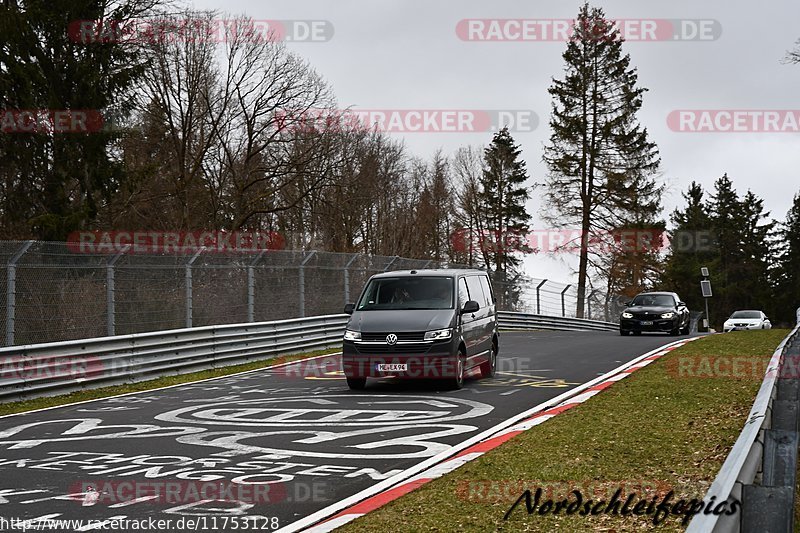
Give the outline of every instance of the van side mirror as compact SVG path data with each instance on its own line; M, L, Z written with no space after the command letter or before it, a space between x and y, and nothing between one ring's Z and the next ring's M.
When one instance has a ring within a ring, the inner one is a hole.
M354 314L353 313L355 308L355 304L353 303L349 303L345 305L344 309L344 313L350 315Z
M679 307L686 307L686 306L685 302L679 301L677 305Z
M478 311L480 307L477 301L470 300L465 303L461 311L461 314L474 313Z

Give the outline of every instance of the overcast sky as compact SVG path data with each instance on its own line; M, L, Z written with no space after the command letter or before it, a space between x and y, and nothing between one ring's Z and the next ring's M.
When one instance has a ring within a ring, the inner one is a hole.
M547 90L552 77L562 77L564 41L492 42L464 41L455 30L462 19L574 19L582 0L270 0L195 0L192 6L262 19L326 21L335 30L332 38L323 42L292 42L287 45L308 60L332 86L341 107L368 109L444 109L531 110L539 116L538 129L511 133L523 149L532 183L542 181L546 170L541 160L543 144L548 140L550 100ZM726 171L742 194L749 188L762 198L774 217L783 219L794 194L800 190L800 133L685 133L670 130L666 118L673 110L800 110L800 66L780 62L800 36L800 4L797 0L743 1L739 0L645 1L595 0L591 5L603 7L610 19L716 20L708 40L628 41L624 47L640 74L640 84L648 88L639 118L658 145L662 158L662 178L668 186L665 204L667 214L681 203L680 193L695 179L708 189ZM439 148L450 154L462 145L486 145L493 133L405 133L391 135L403 139L411 154L427 158ZM528 275L566 281L573 278L566 263L575 264L574 258L549 259L530 256L525 262ZM535 216L541 208L537 193L528 208ZM533 227L544 228L537 215Z

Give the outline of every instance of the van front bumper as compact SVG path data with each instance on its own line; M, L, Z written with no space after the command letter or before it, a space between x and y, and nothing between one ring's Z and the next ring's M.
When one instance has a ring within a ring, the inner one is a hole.
M357 345L351 342L343 342L342 363L344 374L350 378L370 378L395 377L413 379L438 379L455 377L457 370L457 345L453 341L430 343L426 346L398 347L390 348L382 346L377 349L372 349L366 345ZM401 365L382 369L378 365ZM402 353L388 350L397 350L410 351L410 353Z

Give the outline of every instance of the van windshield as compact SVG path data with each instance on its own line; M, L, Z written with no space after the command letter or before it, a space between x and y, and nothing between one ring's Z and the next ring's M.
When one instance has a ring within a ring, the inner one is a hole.
M357 306L357 310L412 310L453 309L453 277L419 277L376 278L370 281Z

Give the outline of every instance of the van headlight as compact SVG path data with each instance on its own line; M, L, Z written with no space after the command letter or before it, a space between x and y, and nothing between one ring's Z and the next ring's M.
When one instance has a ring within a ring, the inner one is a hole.
M357 331L350 330L346 330L344 334L344 340L349 341L360 341L361 339L361 333Z
M669 312L661 314L661 318L664 319L672 319L675 315L675 313L673 312Z
M448 329L435 330L431 331L427 331L424 336L424 340L443 340L450 339L452 335L452 331L449 327Z
M622 317L628 319L633 318L633 314L629 312L623 312L622 315Z

